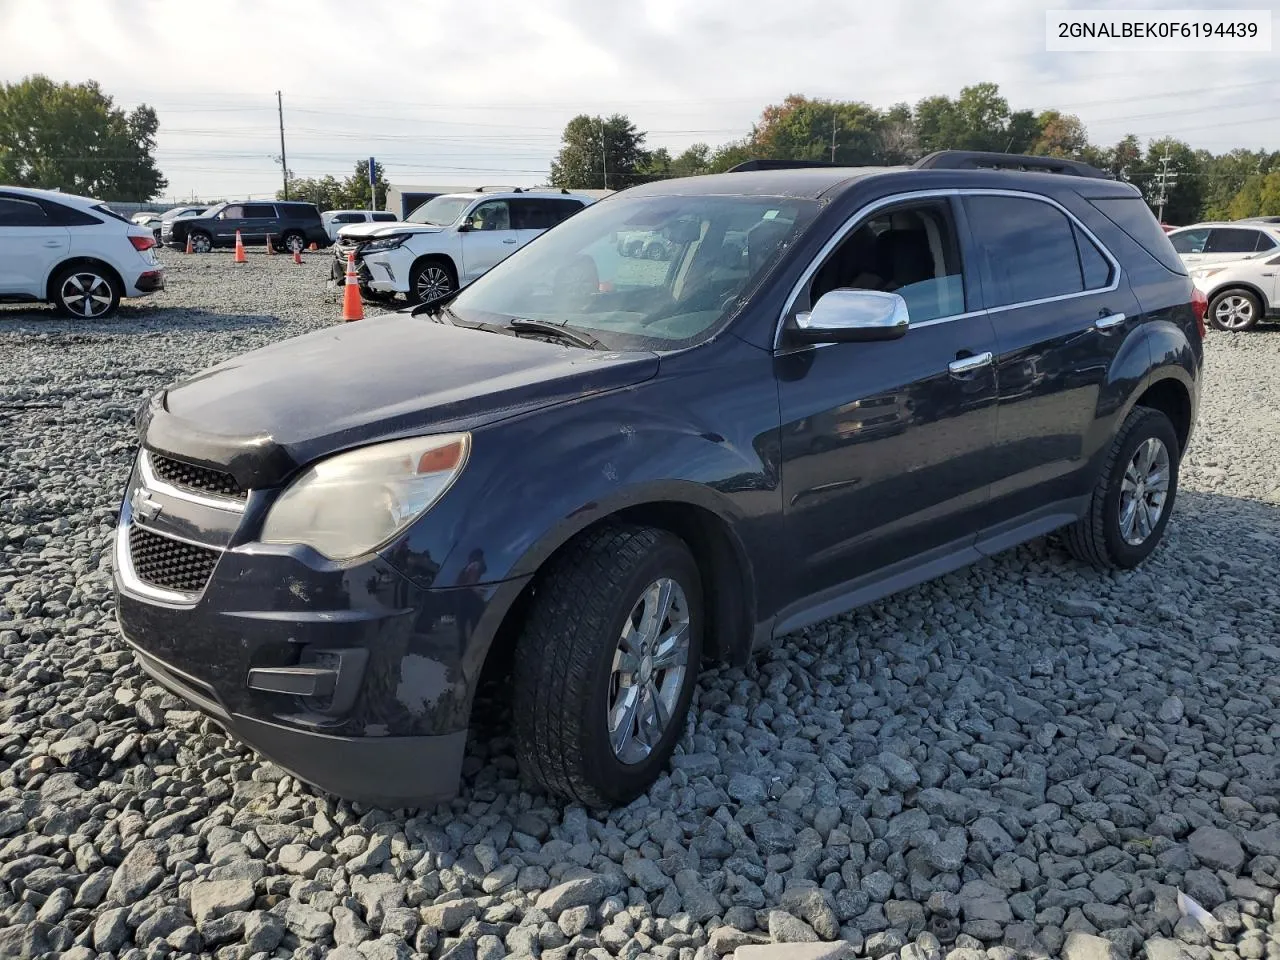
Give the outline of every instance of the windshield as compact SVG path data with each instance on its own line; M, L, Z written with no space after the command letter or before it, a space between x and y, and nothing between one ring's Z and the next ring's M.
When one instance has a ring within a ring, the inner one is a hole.
M439 196L417 207L407 218L407 222L440 226L447 226L453 224L472 201L469 197Z
M592 205L549 231L464 289L450 304L450 310L465 322L506 322L516 317L553 322L588 331L613 348L669 348L704 338L715 330L816 213L816 201L754 196L623 196Z

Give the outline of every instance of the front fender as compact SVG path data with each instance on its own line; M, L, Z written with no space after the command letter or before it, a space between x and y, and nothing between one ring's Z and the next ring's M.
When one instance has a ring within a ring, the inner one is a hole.
M744 347L743 362L686 376L667 372L637 385L502 420L475 431L469 464L448 495L384 555L416 583L443 588L507 580L533 574L557 548L585 527L627 508L656 503L688 504L711 513L733 532L748 557L775 554L781 516L777 395L767 354Z

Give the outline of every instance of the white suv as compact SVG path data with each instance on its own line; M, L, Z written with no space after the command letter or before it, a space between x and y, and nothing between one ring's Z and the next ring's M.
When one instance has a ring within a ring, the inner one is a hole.
M331 276L334 282L342 281L348 253L354 250L361 289L376 298L403 293L412 304L441 298L478 277L538 235L592 203L592 198L561 192L512 189L441 195L421 205L404 221L393 223L370 223L341 228L338 234Z
M354 224L362 224L371 222L384 223L398 222L399 217L391 212L348 209L346 210L331 210L322 212L321 219L331 242L337 239L338 232L346 226Z
M1231 261L1262 255L1280 254L1280 224L1252 221L1236 221L1224 223L1218 222L1197 224L1172 231L1168 235L1171 243L1188 268L1211 263Z
M66 315L86 319L98 319L114 313L122 296L138 297L164 288L164 269L156 257L156 244L151 228L134 224L98 200L42 190L0 186L0 301L41 301L53 303Z

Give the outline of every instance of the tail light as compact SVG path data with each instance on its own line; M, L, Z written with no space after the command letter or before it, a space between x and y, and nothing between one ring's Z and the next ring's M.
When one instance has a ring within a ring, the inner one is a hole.
M129 240L136 250L143 252L156 246L154 236L140 236L130 235Z
M1207 296L1197 287L1193 287L1191 303L1193 311L1195 316L1200 337L1203 339L1206 334L1206 328L1205 319L1208 307L1208 303Z

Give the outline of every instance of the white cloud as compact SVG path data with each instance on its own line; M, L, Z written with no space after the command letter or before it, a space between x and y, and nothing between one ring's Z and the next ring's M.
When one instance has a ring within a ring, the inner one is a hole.
M1150 7L1154 2L1069 4L1060 0L891 0L874 4L821 0L544 0L519 5L470 0L339 2L335 0L220 0L214 4L155 0L0 0L0 82L38 71L60 80L96 79L123 104L152 103L161 112L160 159L175 194L268 194L279 181L274 90L283 90L290 166L300 174L346 173L361 156L380 155L394 178L456 182L472 172L486 182L535 183L546 170L564 123L577 112L624 112L650 133L650 144L680 148L700 140L714 144L743 135L764 105L791 93L864 100L881 107L987 80L997 82L1014 108L1060 108L1082 116L1095 142L1112 142L1128 131L1148 138L1168 133L1217 151L1236 146L1280 148L1280 112L1270 105L1279 75L1274 54L1051 54L1044 51L1044 9L1067 6ZM1195 8L1204 0L1178 0L1161 6Z

